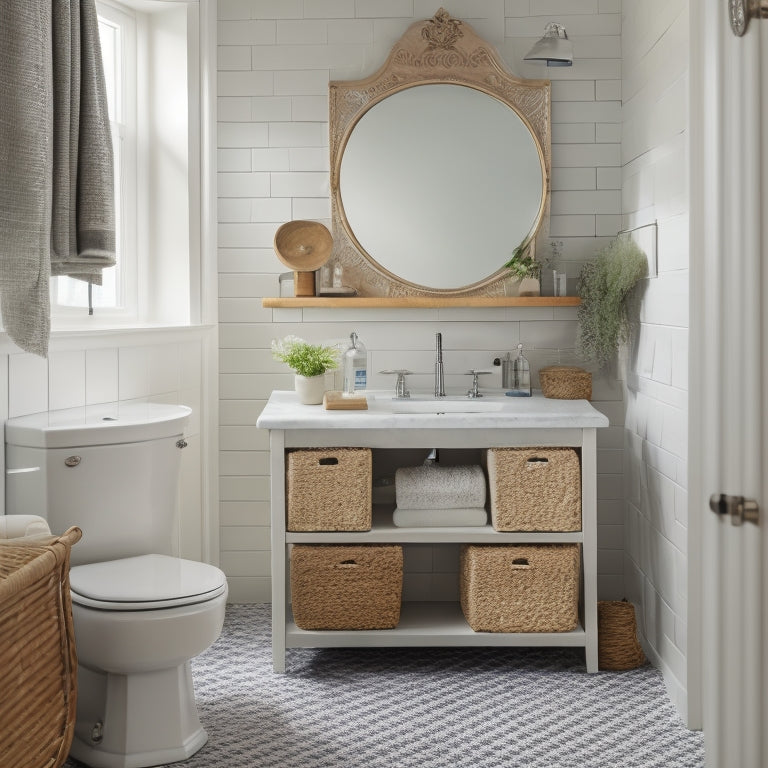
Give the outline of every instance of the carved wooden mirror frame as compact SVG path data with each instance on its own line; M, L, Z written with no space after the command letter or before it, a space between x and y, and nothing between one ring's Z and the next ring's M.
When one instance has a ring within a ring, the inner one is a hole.
M507 270L503 269L466 288L434 289L412 285L384 269L357 243L344 216L339 184L341 163L348 138L360 118L374 105L386 97L413 85L440 83L468 86L491 95L515 111L537 140L542 154L545 180L543 202L532 232L532 241L542 234L542 224L549 216L551 155L550 80L523 80L511 74L493 46L480 38L468 24L452 17L441 7L434 18L412 24L392 49L383 67L367 78L354 81L331 81L329 85L329 129L331 168L331 210L334 245L332 259L343 265L346 284L354 286L360 296L503 296Z

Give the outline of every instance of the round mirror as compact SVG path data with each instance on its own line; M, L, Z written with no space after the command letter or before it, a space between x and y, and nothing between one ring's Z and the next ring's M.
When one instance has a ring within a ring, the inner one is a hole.
M543 214L546 194L546 170L541 146L526 123L513 108L483 91L470 86L443 83L413 85L377 101L356 121L347 138L339 170L339 200L343 225L362 253L383 271L413 285L438 290L458 290L484 282L499 271L519 244L534 234Z

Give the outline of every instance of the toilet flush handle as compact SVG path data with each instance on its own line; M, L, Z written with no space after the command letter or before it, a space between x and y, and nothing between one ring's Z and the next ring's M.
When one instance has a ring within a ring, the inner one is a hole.
M180 449L186 448L188 444L183 438L179 439L176 443L176 447Z

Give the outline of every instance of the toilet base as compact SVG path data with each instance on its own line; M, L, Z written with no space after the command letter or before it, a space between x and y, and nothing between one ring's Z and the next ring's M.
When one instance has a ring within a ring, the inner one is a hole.
M78 665L78 694L76 726L69 755L93 768L146 768L184 760L199 750L207 741L207 735L200 723L195 702L190 662L173 668L125 675L96 671Z

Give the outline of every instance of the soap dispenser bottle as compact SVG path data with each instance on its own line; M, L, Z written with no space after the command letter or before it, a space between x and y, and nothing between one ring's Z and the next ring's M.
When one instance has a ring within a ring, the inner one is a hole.
M343 369L344 375L343 394L346 396L353 396L356 391L365 390L367 385L367 352L365 347L355 332L350 333L350 346L345 352L343 358Z
M529 397L532 395L531 388L531 383L530 366L529 362L523 354L523 343L518 343L518 356L512 360L512 389L504 394L513 397Z

